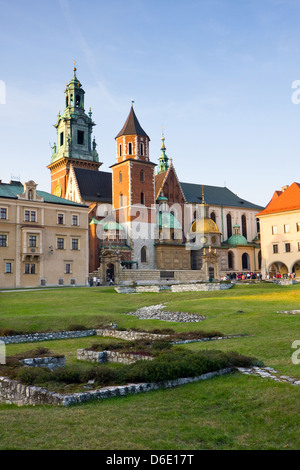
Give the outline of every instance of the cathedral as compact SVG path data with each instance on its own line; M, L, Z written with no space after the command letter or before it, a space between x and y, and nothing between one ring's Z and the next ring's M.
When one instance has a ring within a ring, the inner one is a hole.
M125 123L116 136L116 155L110 166L111 172L102 172L96 142L92 135L94 125L91 109L85 113L85 91L77 78L75 66L73 77L66 87L63 115L59 111L56 123L57 141L52 148L53 152L48 166L51 176L51 194L89 206L89 272L91 277L97 276L103 284L111 280L120 284L161 282L167 280L171 282L210 280L235 276L241 272L254 276L261 271L261 260L259 222L257 215L263 208L239 197L227 188L200 184L181 182L176 172L173 159L168 157L163 133L162 137L161 154L155 163L150 156L150 138L139 122L132 103Z

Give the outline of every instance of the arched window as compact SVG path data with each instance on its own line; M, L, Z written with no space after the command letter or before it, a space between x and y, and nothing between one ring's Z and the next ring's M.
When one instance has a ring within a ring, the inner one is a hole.
M250 264L249 255L246 253L245 252L242 256L242 269L245 270L249 270L250 268Z
M257 233L261 232L260 231L260 223L259 218L256 218L256 221Z
M247 229L246 216L244 215L243 214L241 218L242 226L242 234L247 240Z
M234 259L233 254L230 250L228 253L228 269L234 269Z
M213 211L210 215L210 217L215 223L216 221L216 216L214 212Z
M143 246L141 250L141 261L142 263L146 263L147 261L147 247L145 246Z
M143 204L144 206L145 202L145 197L144 192L141 192L141 199L140 200L141 204Z
M262 259L261 255L261 251L259 251L258 254L258 268L260 271L261 267L261 263Z
M29 200L33 200L33 191L31 188L28 192L28 198Z
M143 182L145 181L145 174L144 170L141 170L140 173L140 181Z
M232 219L230 214L227 214L226 218L227 222L227 238L230 238L232 235Z
M144 144L142 143L140 143L140 155L143 156L144 156Z
M128 154L131 155L132 155L132 145L131 141L128 145Z
M194 210L193 219L196 219L197 216L197 212L195 211Z
M124 194L120 193L119 198L119 206L122 207L123 205L123 195Z
M120 170L119 175L119 181L121 184L122 180L122 173Z

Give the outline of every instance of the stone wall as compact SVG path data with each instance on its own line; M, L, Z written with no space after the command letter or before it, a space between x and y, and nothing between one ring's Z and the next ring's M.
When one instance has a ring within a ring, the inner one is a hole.
M135 282L137 285L158 284L171 284L181 282L197 282L201 281L203 277L199 271L193 270L176 270L172 271L173 275L165 278L161 278L161 272L163 273L165 272L157 270L129 269L125 269L120 271L119 281L120 285L129 285Z
M95 329L90 329L92 330L72 331L57 332L41 333L37 333L22 335L8 336L4 336L0 337L0 340L7 344L17 343L36 342L51 340L64 339L85 337L89 336L93 336L97 333Z
M233 372L233 368L227 368L221 370L207 373L197 377L182 378L158 383L149 383L131 384L123 386L110 386L84 392L65 395L48 391L40 387L36 387L23 385L16 381L8 379L4 377L0 377L0 402L15 404L19 406L26 405L38 405L46 404L68 406L79 403L83 403L91 399L101 399L119 396L125 396L132 393L139 393L162 388L170 388L212 378L218 376Z
M118 286L114 289L119 293L124 293L128 294L130 293L157 292L166 291L168 290L174 292L201 291L224 290L233 287L234 283L212 282L213 283L205 282L191 282L187 284L178 283L174 283L167 285L150 285L122 286Z
M90 362L105 363L109 362L112 363L131 364L139 360L152 360L154 357L139 354L123 353L115 351L101 351L101 352L84 349L77 349L77 360L85 360Z
M231 288L234 284L225 283L221 283L217 282L219 283L204 283L190 284L186 284L172 285L171 288L172 292L176 292L195 291L206 291L223 290Z
M65 366L65 357L63 356L58 356L54 357L48 357L32 358L28 358L21 360L25 367L45 367L51 370L52 370Z
M161 339L165 339L169 337L166 335L153 334L145 332L140 332L131 330L127 330L121 331L123 330L109 329L97 329L96 331L96 335L100 336L111 337L132 341L140 339L148 339L152 340Z

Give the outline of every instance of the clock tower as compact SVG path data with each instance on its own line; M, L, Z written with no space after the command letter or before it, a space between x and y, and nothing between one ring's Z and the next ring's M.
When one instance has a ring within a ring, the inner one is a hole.
M57 133L57 141L52 148L53 152L51 157L51 161L47 168L49 168L51 173L51 193L61 197L65 198L71 166L97 171L101 165L98 156L95 139L92 142L92 131L95 124L92 119L92 115L91 108L86 115L84 107L84 98L85 92L81 84L76 75L76 68L74 64L73 70L74 74L70 82L66 85L65 94L65 107L62 116L59 110L55 126Z
M128 117L123 127L116 137L116 163L111 166L112 170L112 195L113 209L117 222L121 223L126 228L132 249L132 255L133 261L137 262L139 267L143 269L154 269L155 261L154 243L156 222L155 193L155 176L154 172L156 164L150 161L149 154L149 146L150 138L142 128L136 116L132 104Z

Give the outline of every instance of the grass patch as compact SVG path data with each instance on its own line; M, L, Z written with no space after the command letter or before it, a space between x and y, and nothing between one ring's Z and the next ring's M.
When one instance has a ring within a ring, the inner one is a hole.
M299 449L299 387L275 382L257 377L245 376L238 373L176 388L88 403L66 409L47 406L21 407L0 404L0 419L6 424L0 428L0 449L105 449L148 450L247 449ZM166 374L175 374L172 359L177 352L183 353L181 366L185 364L188 372L189 362L183 360L186 353L207 355L217 349L226 355L235 350L240 356L255 357L267 366L274 367L279 373L300 379L300 366L291 362L293 340L299 339L299 316L287 315L277 311L300 309L300 284L284 287L273 284L240 285L226 291L175 293L166 292L129 295L116 293L113 288L59 290L55 289L41 291L0 293L0 328L30 332L68 330L71 324L90 328L115 322L119 328L149 330L173 329L177 334L195 332L200 328L198 323L178 323L155 320L141 320L136 317L122 314L144 306L165 303L167 311L182 311L206 316L206 320L200 323L204 333L220 332L224 335L245 335L241 337L217 341L200 342L171 348ZM96 342L105 347L114 339L89 337L75 339L41 342L39 346L50 348L53 354L65 354L67 366L77 365L76 349L90 346ZM12 355L25 352L37 344L6 345L7 354ZM86 373L95 366L89 364L81 364ZM122 368L112 364L111 371ZM155 370L147 372L155 375ZM63 382L54 385L61 386Z

